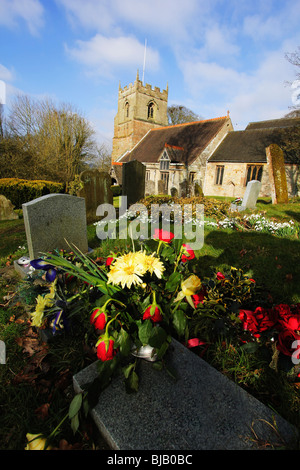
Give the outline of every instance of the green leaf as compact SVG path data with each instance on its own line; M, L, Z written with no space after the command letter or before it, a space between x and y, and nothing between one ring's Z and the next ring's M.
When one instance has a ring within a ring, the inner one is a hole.
M69 418L72 419L79 411L81 407L82 403L82 393L78 393L80 394L76 394L72 400L69 407Z
M153 327L151 335L149 339L149 345L155 348L160 348L165 341L167 337L167 334L163 328L159 326Z
M258 343L254 342L249 342L242 345L241 348L248 353L254 353L258 350L259 346Z
M127 380L132 370L133 368L134 370L135 364L136 363L132 363L122 369L124 375Z
M175 291L175 290L180 282L181 276L182 275L178 272L175 272L171 274L166 284L166 289L169 291Z
M183 336L185 331L186 323L186 317L183 311L179 310L178 310L174 313L173 318L173 324L179 336Z
M72 417L71 422L71 429L72 429L74 434L76 433L79 427L79 419L78 414L76 414Z
M133 392L138 392L139 382L138 376L134 370L129 374L129 376L125 382L126 389L128 393Z
M138 334L139 338L143 345L145 345L149 343L149 339L151 335L153 326L152 327L152 323L150 319L146 319L143 323L140 324Z
M120 348L120 353L125 356L126 356L130 353L131 343L130 337L128 333L122 328L121 329L118 336L117 343L117 344Z

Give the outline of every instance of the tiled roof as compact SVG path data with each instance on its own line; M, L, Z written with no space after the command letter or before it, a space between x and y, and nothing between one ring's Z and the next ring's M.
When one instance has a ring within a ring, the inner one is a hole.
M224 139L208 160L210 162L234 162L257 163L266 163L266 147L273 144L281 145L282 141L288 139L289 133L293 132L294 127L284 127L280 128L279 126L272 128L262 128L250 129L247 127L248 130L232 132L226 135ZM284 154L285 161L290 163L295 160L295 154L293 155Z
M156 128L149 131L144 137L131 151L124 155L119 161L124 162L135 160L142 162L157 162L165 148L172 154L173 161L191 164L207 146L210 142L217 134L228 120L228 127L230 124L230 120L227 116L213 119Z

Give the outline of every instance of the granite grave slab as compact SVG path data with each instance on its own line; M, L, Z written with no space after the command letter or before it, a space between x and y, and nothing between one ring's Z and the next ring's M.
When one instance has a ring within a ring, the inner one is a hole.
M22 205L24 221L29 254L29 259L34 259L39 257L43 254L55 249L61 249L70 250L68 243L77 246L82 252L87 253L88 249L85 202L84 198L63 194L50 194L35 199Z
M258 449L257 437L273 445L282 444L293 445L297 437L297 431L292 425L245 391L177 341L172 339L171 350L168 354L170 362L177 371L178 377L177 382L165 371L155 370L150 362L141 361L139 369L140 384L138 393L126 394L122 376L115 377L109 386L102 392L98 402L91 414L100 432L112 450L251 450ZM73 376L74 392L80 393L85 384L92 382L97 375L97 361ZM278 429L278 436L271 428L275 423Z

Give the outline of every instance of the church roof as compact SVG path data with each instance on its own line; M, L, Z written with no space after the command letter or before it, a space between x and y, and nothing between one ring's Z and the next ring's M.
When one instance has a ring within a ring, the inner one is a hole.
M282 118L280 119L268 120L257 122L250 122L246 128L245 130L249 130L267 128L284 128L294 126L299 126L300 124L300 118Z
M230 117L221 117L213 119L162 127L151 129L132 150L119 159L119 162L127 162L132 160L136 160L144 163L151 162L157 162L165 148L172 162L191 164L201 153L218 133L227 121L229 127Z
M300 126L300 119L285 119L281 120L265 121L249 124L244 131L237 131L229 133L227 135L208 160L210 162L233 162L256 163L266 163L266 147L272 144L276 144L281 146L283 142L292 141L292 137L296 127ZM284 155L286 163L291 163L299 161L299 152L288 153L284 151ZM291 126L286 126L289 120ZM274 125L274 127L266 127L269 125Z

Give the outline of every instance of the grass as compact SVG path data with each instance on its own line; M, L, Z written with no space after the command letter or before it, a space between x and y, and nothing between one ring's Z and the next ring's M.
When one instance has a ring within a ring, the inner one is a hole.
M47 434L57 426L67 410L73 393L72 375L94 360L87 337L84 342L80 334L60 337L45 350L27 322L32 307L30 300L24 301L21 294L20 281L13 268L12 261L25 254L26 239L23 220L0 222L0 339L6 343L7 355L6 364L0 364L0 449L23 450L26 440L26 432L43 432ZM196 269L199 277L209 276L212 269L224 270L232 266L239 268L256 280L273 299L275 303L300 303L300 261L299 240L297 236L279 237L265 233L241 231L229 229L223 230L206 227L204 245L198 254ZM269 367L271 358L265 349L250 355L238 349L228 340L218 342L205 350L197 351L212 365L266 404L274 409L300 429L300 403L298 383L290 381L285 374L275 371ZM92 423L87 419L78 435L74 436L67 422L62 426L60 437L64 437L72 448L91 449L105 448ZM282 220L293 219L296 223L300 223L300 203L291 203L287 205L272 205L269 200L258 200L257 211L263 211L267 217ZM105 258L112 251L131 249L131 240L107 240L100 242L96 235L95 225L88 226L89 246L94 249L93 256Z

